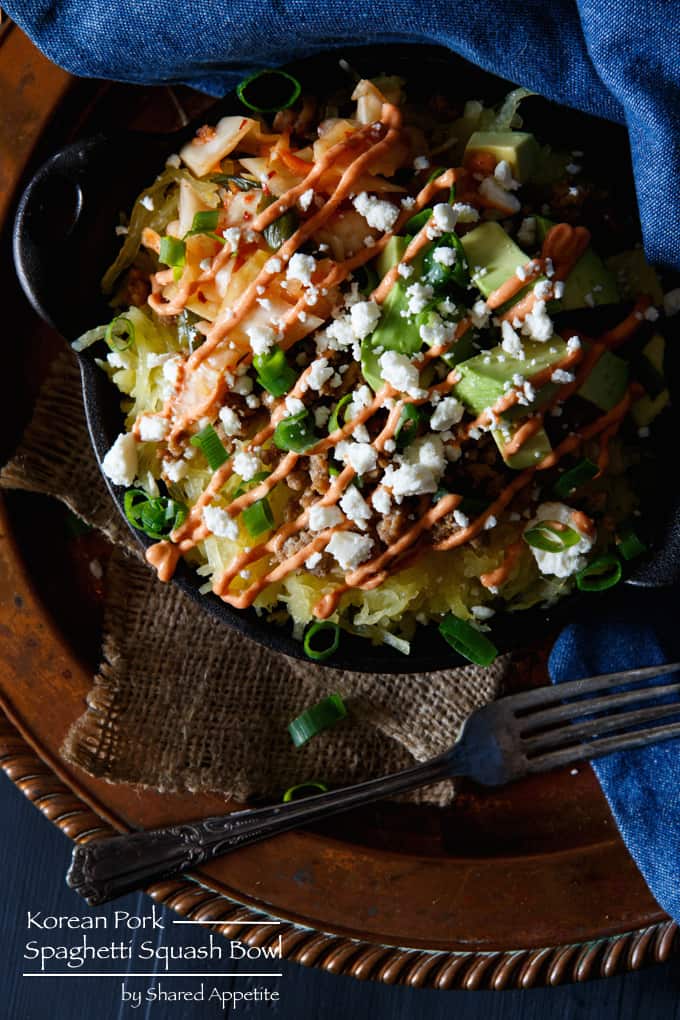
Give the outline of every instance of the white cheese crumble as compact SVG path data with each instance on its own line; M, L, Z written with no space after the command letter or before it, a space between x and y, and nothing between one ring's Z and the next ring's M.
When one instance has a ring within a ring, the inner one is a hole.
M320 429L325 427L330 417L331 412L330 408L324 406L320 406L314 409L314 418L316 427Z
M487 326L491 314L491 310L487 305L485 301L480 299L473 306L469 313L472 323L476 328L481 329Z
M507 320L503 320L501 325L502 339L501 345L504 351L511 356L520 360L525 360L525 353L519 336Z
M284 404L286 413L284 417L290 417L300 413L305 410L305 406L302 400L297 397L288 394L285 399Z
M242 428L242 423L237 413L228 406L220 408L219 414L219 418L226 436L231 437L239 434Z
M519 182L512 177L512 172L509 163L505 160L500 160L494 170L494 177L501 187L507 191L516 190L519 188Z
M445 431L462 419L464 411L463 405L453 396L445 396L438 404L430 420L430 427L436 431Z
M517 239L519 243L528 247L534 247L536 240L536 221L535 217L526 217L522 222L517 233Z
M204 524L215 537L236 540L238 537L238 526L235 520L231 518L228 512L222 508L208 505L202 510L202 519Z
M342 457L345 462L351 466L358 475L362 475L370 472L375 469L377 462L377 452L374 447L368 443L356 442L346 442L337 446L342 445Z
M257 473L261 467L259 458L253 453L242 450L235 454L233 461L233 468L235 473L241 477L243 481L250 481Z
M551 338L553 334L553 323L546 311L545 301L541 300L537 300L534 305L533 309L527 314L521 331L537 341L545 342Z
M298 200L298 205L302 211L307 211L312 203L315 194L314 189L310 188L301 194Z
M413 165L414 169L418 171L428 169L430 165L429 159L425 155L421 155L414 158Z
M576 351L581 349L582 345L580 338L576 336L573 336L568 339L567 344L567 350L569 353L573 353Z
M439 203L433 206L433 213L432 217L433 223L437 230L442 233L454 231L458 218L455 208L447 203Z
M572 373L558 368L553 371L551 375L551 382L561 384L565 384L573 382L576 376Z
M288 280L297 280L304 285L309 285L317 264L314 256L296 253L292 255L288 265L286 275Z
M375 330L381 315L381 310L378 304L373 301L360 301L351 305L350 314L351 326L356 337L361 340L368 336Z
M468 515L457 509L452 512L453 514L454 522L461 528L468 528L470 521Z
M150 195L146 195L139 200L142 206L149 211L154 211L155 207L153 199Z
M324 506L319 504L315 504L310 507L308 515L308 523L309 529L313 532L318 532L340 524L344 521L343 515L337 506Z
M390 496L388 491L381 486L375 490L371 498L374 507L380 514L384 516L388 514L392 505Z
M326 358L319 358L312 363L309 370L309 373L306 378L306 382L311 389L320 390L323 386L333 375L335 371Z
M370 508L359 491L354 485L350 485L340 500L340 507L347 517L362 530L366 529L366 522L371 518L372 513Z
M405 392L416 399L426 395L426 392L419 387L419 373L417 368L406 355L393 351L385 351L380 357L379 362L382 378L401 392Z
M502 187L494 177L486 177L481 182L479 186L479 193L495 206L504 212L513 213L520 211L521 205L517 197Z
M453 266L456 261L456 252L454 248L442 245L441 245L434 249L432 256L435 261L444 266Z
M119 435L105 456L102 462L102 469L107 476L115 485L130 486L133 482L137 472L138 463L136 442L133 433Z
M413 275L414 269L410 264L401 262L397 266L397 272L402 278L407 279Z
M263 268L267 273L271 274L275 274L281 272L282 268L282 262L280 258L276 257L271 257L273 258L268 259Z
M311 554L305 561L305 565L307 569L312 570L318 565L322 558L322 553L317 551Z
M398 216L398 208L387 201L378 199L365 192L362 192L353 199L353 206L364 218L370 227L385 232L391 230Z
M175 460L167 460L163 462L163 472L168 480L172 483L178 482L185 476L188 469L188 464L184 459L180 458Z
M153 415L142 415L139 419L138 423L140 440L144 442L150 441L155 442L161 441L167 435L169 424L167 420Z
M471 205L464 203L455 202L452 207L459 223L471 223L479 221L479 212Z
M253 380L249 375L245 374L238 377L231 387L233 393L247 397L248 394L252 393L253 387Z
M586 554L593 546L595 537L585 533L578 528L573 518L574 509L560 502L546 502L538 507L534 518L527 525L527 530L541 521L552 520L560 522L576 530L580 535L578 543L559 552L551 552L529 546L539 569L542 574L560 577L568 577L580 570L586 565Z
M334 533L326 548L329 553L334 557L343 570L354 570L369 557L374 541L368 536L361 535L350 531L343 531Z
M225 240L229 245L232 252L235 252L238 248L241 238L241 230L237 227L228 227L223 233Z
M246 333L250 341L251 348L254 355L262 355L268 353L274 344L276 336L275 332L271 327L255 325L246 328Z

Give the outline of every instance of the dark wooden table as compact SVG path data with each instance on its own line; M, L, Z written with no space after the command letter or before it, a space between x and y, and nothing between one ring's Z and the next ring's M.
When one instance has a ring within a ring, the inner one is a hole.
M680 1020L680 958L635 974L560 988L505 992L423 991L356 981L289 963L266 961L261 970L281 972L282 977L265 980L234 977L213 982L224 991L264 985L279 992L281 1001L271 1005L249 1004L227 1014L257 1018L271 1016L286 1020L421 1020L452 1020L515 1020L657 1020ZM150 1003L135 1009L121 1001L121 979L84 977L31 979L20 976L33 965L21 959L27 938L26 917L28 910L54 915L83 914L79 898L62 881L70 856L70 845L66 838L35 809L4 776L0 776L0 859L3 863L0 887L0 1016L5 1020L192 1020L196 1017L224 1016L217 1003ZM151 900L141 893L94 912L110 918L116 908L142 915L150 910ZM172 929L172 945L197 943L199 939L193 928ZM82 931L61 932L60 943L75 946L82 938ZM252 964L236 961L228 969L239 974L253 969ZM164 985L171 990L187 987L186 981L166 979ZM166 912L164 916L168 928L174 916ZM129 988L140 987L139 980L128 983Z

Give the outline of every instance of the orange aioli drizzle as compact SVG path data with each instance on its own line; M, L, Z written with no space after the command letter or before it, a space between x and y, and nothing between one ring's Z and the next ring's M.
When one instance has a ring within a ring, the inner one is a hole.
M492 571L480 575L480 582L482 586L488 589L501 587L509 577L522 553L524 546L524 540L520 539L511 544L505 549L504 556L502 563Z

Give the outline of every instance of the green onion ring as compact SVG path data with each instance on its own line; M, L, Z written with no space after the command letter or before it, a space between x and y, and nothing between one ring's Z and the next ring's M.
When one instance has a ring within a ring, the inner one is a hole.
M104 339L110 349L116 352L121 352L129 348L135 342L135 328L133 322L128 318L122 315L113 319L106 328Z
M295 746L300 747L320 732L333 726L347 715L347 710L340 695L334 693L303 712L288 725L288 731Z
M524 532L523 537L527 544L535 548L545 551L556 553L562 552L566 549L575 545L580 541L581 536L578 531L560 522L545 520L538 523Z
M622 566L618 557L613 554L606 554L587 565L575 576L578 589L585 592L597 592L606 590L614 586L622 579Z
M340 629L337 624L329 621L318 621L311 624L306 631L303 642L304 651L307 656L314 661L323 661L336 652L339 646L340 638ZM329 644L327 641L324 647L318 648L313 647L313 639L321 633L327 633L331 635Z
M306 797L316 795L312 793L303 794L302 797L298 796L298 791L306 790L311 791L317 791L321 793L328 792L328 786L324 783L320 781L309 781L290 787L284 794L282 800L286 803Z
M277 112L291 107L301 95L301 84L294 76L282 70L274 69L266 69L257 72L240 83L235 90L240 101L251 110L258 113L266 113ZM285 101L273 106L258 106L252 103L246 96L246 91L255 81L270 76L276 76L284 79L292 85L292 90L290 95Z
M494 661L498 654L498 649L488 638L475 627L466 621L450 613L441 622L439 628L440 633L451 647L462 656L477 665L488 666Z

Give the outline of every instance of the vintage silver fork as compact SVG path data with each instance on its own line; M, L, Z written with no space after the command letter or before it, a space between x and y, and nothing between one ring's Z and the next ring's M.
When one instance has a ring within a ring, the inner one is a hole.
M92 905L98 905L133 890L197 866L227 852L360 805L449 778L466 777L482 785L499 786L525 776L680 736L680 681L634 686L651 678L659 678L680 670L680 663L621 671L510 695L475 711L464 723L456 742L442 755L397 773L292 802L232 812L226 815L152 831L141 831L76 846L66 882ZM622 692L611 689L626 684Z

